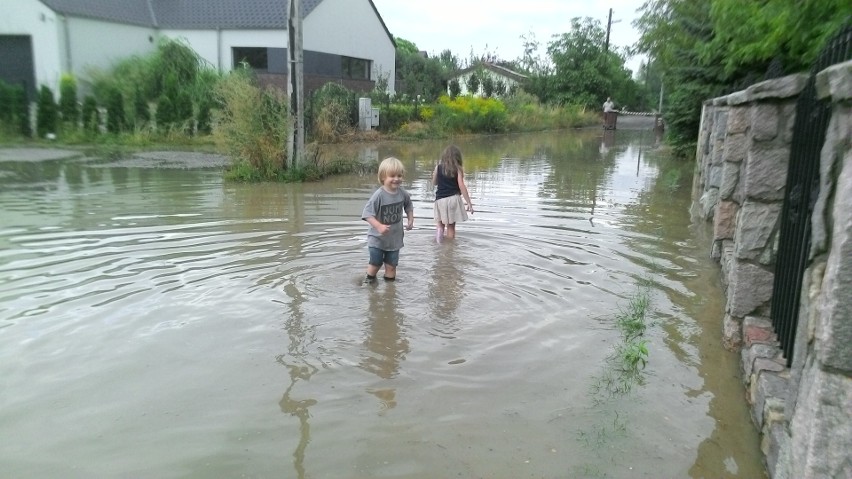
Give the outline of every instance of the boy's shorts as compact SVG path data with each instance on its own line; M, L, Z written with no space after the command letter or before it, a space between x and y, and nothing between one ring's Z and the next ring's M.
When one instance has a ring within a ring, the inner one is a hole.
M369 264L373 266L382 266L382 264L388 264L394 267L398 266L399 256L399 250L391 251L386 251L373 247L369 247Z

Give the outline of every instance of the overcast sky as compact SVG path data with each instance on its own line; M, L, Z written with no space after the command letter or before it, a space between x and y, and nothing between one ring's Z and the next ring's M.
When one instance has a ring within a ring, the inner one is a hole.
M472 50L477 56L489 51L504 60L513 60L523 55L523 45L520 36L532 32L541 45L539 53L544 55L546 45L554 34L568 33L571 17L591 17L600 21L605 29L609 10L613 9L613 23L611 27L610 44L617 46L630 46L638 40L639 33L632 27L632 20L639 16L636 11L645 0L514 0L431 0L427 2L411 0L372 0L392 35L411 41L432 56L448 48L462 60L468 59ZM642 58L634 57L626 64L635 72Z

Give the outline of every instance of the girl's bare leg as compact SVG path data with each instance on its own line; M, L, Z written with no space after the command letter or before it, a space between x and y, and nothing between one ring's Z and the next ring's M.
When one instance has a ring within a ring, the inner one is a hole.
M456 225L457 224L453 223L447 225L446 237L452 240L455 236L456 229Z
M440 243L442 240L444 236L444 224L440 222L436 222L436 241Z

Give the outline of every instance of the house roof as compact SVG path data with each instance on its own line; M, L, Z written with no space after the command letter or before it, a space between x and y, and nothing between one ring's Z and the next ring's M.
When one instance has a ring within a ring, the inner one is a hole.
M45 5L60 14L156 28L195 29L287 29L288 0L39 0ZM310 14L323 0L302 0L303 17Z
M456 72L455 76L460 76L473 71L483 68L491 71L500 75L514 80L519 82L528 79L527 75L522 74L505 67L489 62L482 62Z

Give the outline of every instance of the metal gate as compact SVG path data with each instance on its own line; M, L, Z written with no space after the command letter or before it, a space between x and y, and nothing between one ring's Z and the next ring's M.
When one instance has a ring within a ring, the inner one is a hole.
M819 179L820 153L823 146L831 112L829 102L819 100L816 95L815 74L832 65L849 60L852 56L852 25L847 25L825 48L813 68L806 86L798 98L791 148L784 202L781 217L780 234L771 305L771 318L788 366L792 364L794 339L796 332L804 271L809 264L809 253L811 242L811 219L815 203L819 193Z

